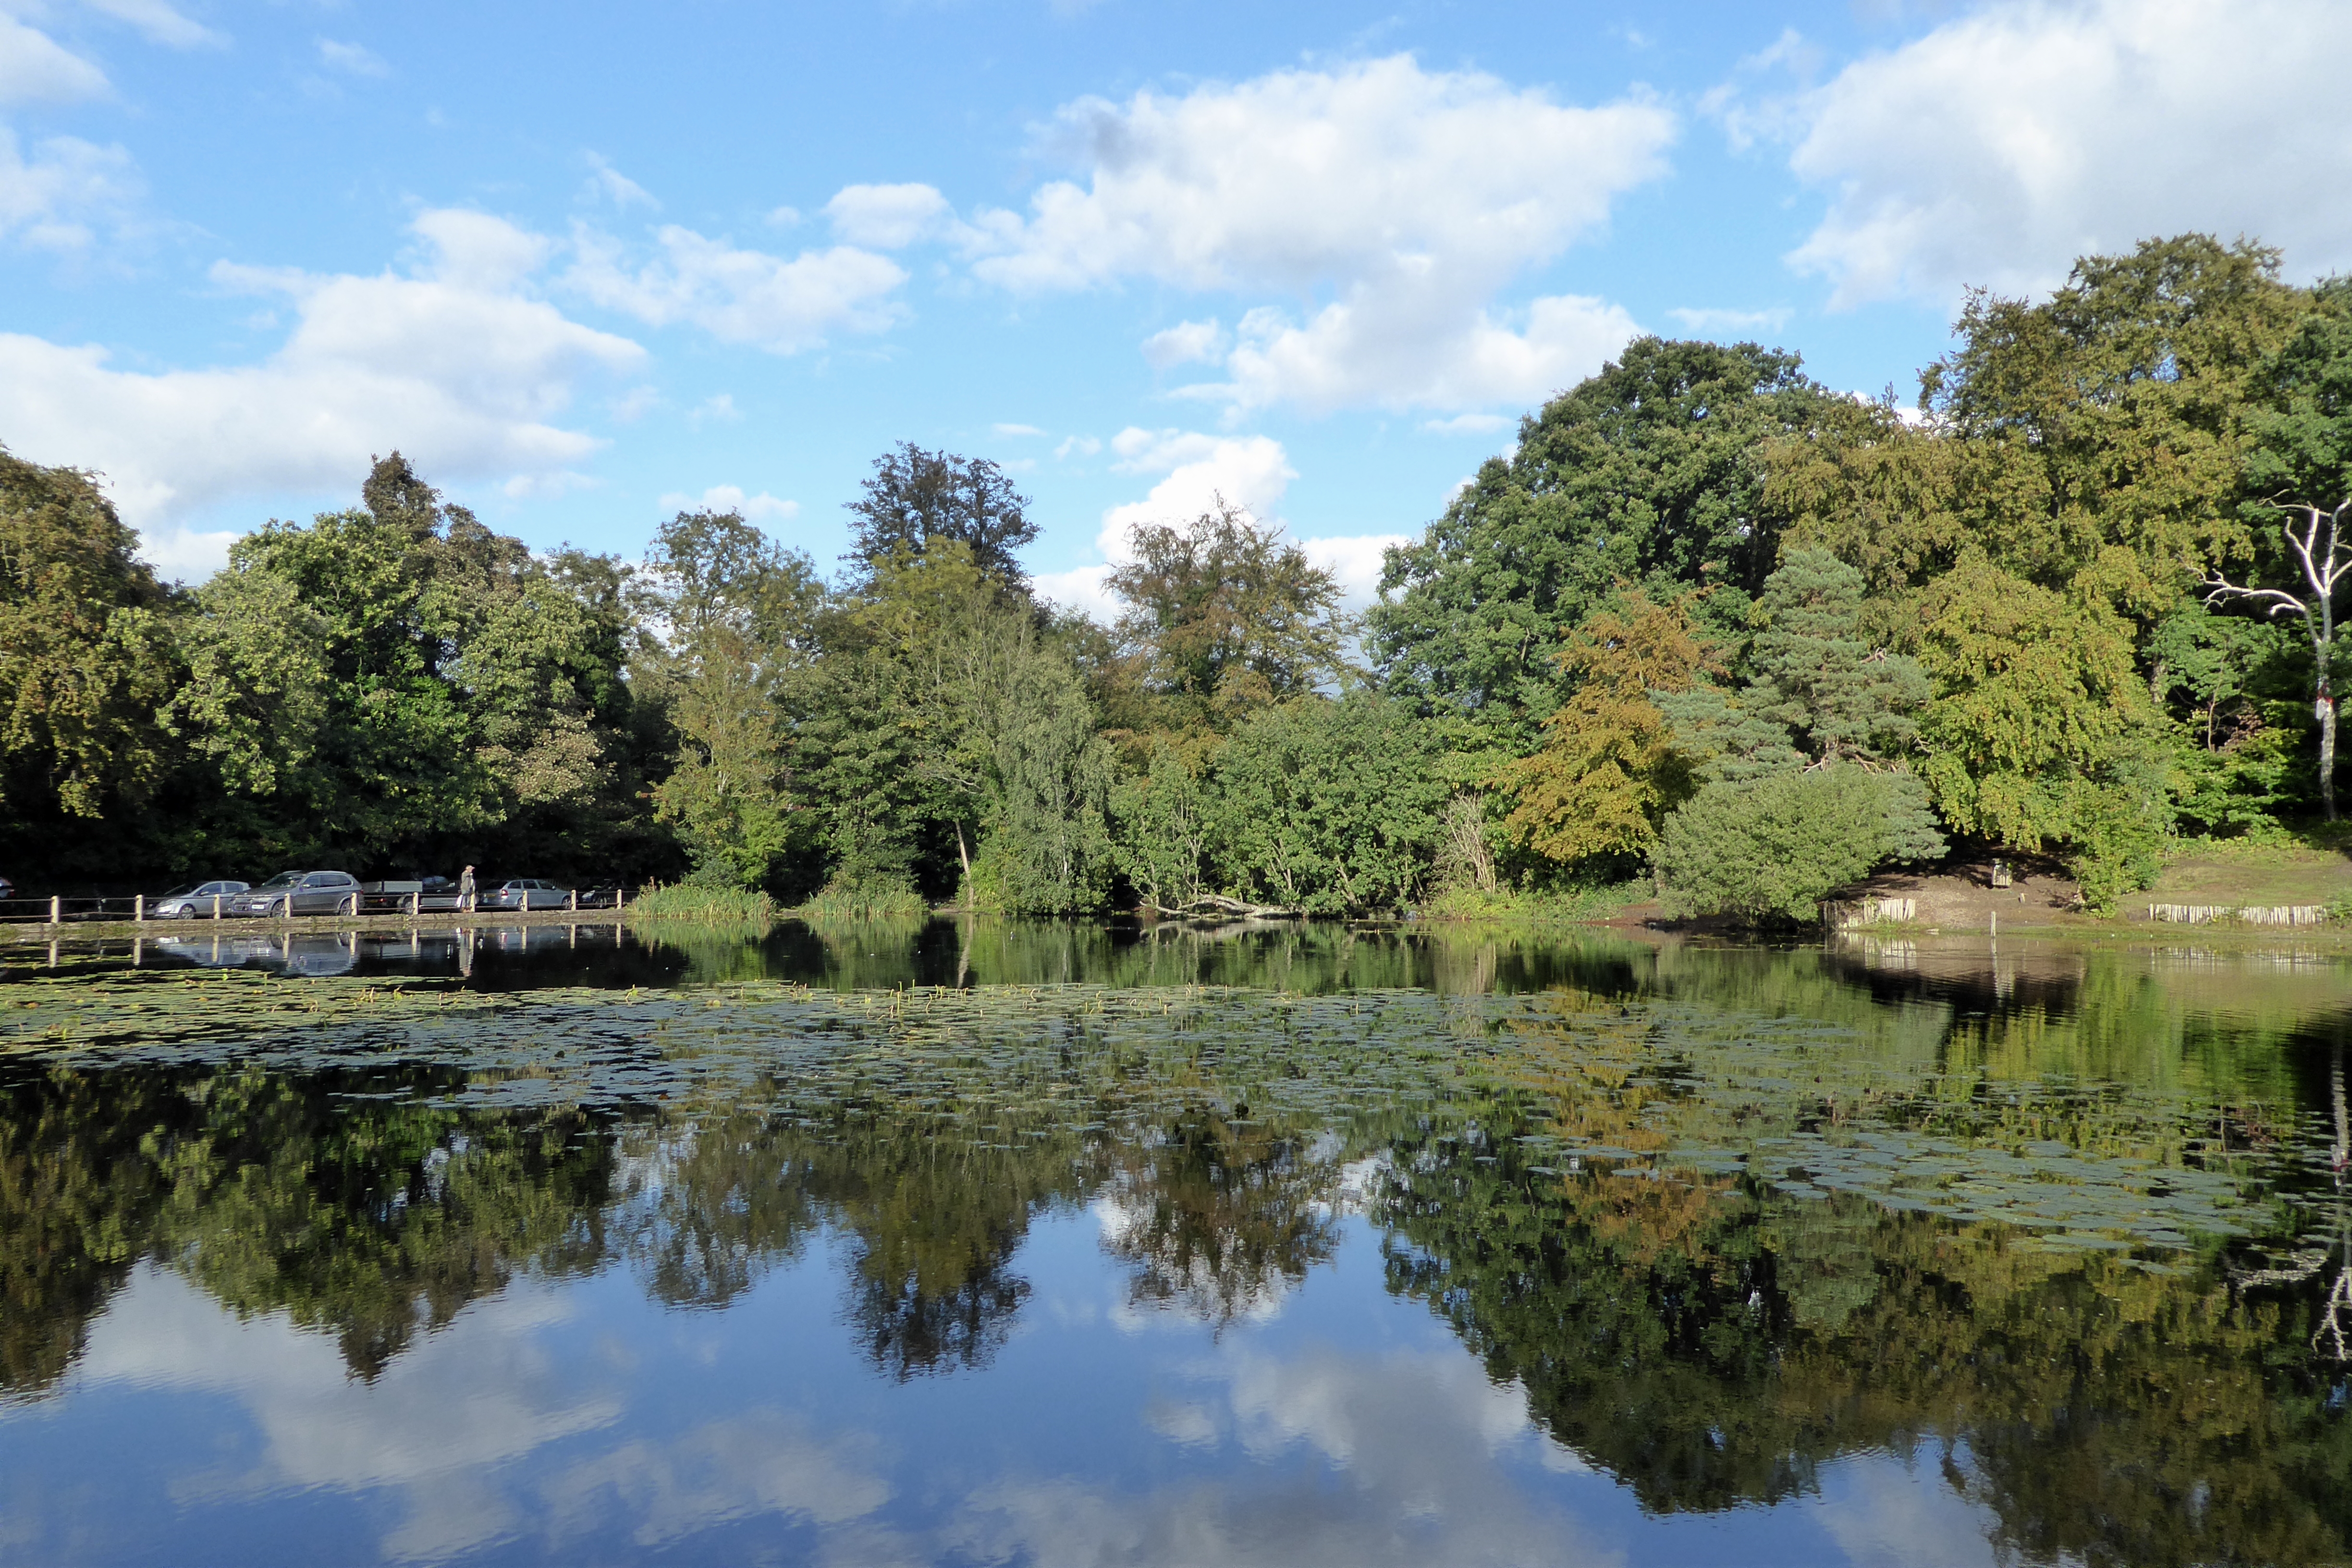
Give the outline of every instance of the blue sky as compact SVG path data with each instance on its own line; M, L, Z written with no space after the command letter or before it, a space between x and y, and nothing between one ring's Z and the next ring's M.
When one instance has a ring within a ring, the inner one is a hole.
M1127 0L768 7L697 0L656 6L110 0L0 0L0 440L25 458L98 468L167 572L198 577L243 528L350 501L371 453L402 447L445 489L539 547L569 542L635 556L668 510L715 500L828 564L843 547L842 509L876 453L900 438L995 458L1016 471L1045 531L1029 559L1051 592L1085 605L1129 522L1193 510L1215 489L1281 521L1363 592L1383 541L1419 530L1527 410L1594 369L1637 330L1782 343L1833 386L1911 397L1966 286L2046 289L2078 252L2196 226L2270 238L2298 279L2352 265L2351 146L2338 124L2277 106L2333 101L2352 50L2352 6L2305 0L2084 0L2072 4L1148 5Z

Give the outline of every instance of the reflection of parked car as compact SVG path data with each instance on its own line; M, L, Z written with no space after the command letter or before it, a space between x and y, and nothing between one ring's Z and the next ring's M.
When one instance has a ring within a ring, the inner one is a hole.
M261 968L293 976L324 977L346 973L355 966L361 952L356 933L319 932L281 937L252 935L208 939L201 936L160 938L155 944L161 952L192 963L207 966Z
M215 899L219 899L219 909L226 913L230 897L248 890L248 883L236 880L213 880L173 889L147 906L149 914L155 919L189 919L210 916L215 912Z
M565 908L571 901L571 889L549 881L532 879L512 879L479 895L478 908L508 910Z
M321 870L284 872L266 882L236 896L228 904L228 913L242 916L274 916L281 914L320 914L356 910L362 893L360 882L344 872Z

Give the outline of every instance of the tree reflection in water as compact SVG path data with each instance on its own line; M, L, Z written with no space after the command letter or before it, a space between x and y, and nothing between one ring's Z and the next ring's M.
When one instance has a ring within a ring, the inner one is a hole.
M1504 1011L1441 1003L1423 1010L1426 1093L1407 1097L1314 1055L1317 1024L1257 1001L1201 997L1140 1046L1157 1006L1104 1025L1098 993L1022 1003L1020 1061L954 1054L956 1018L841 1037L842 1077L714 1081L693 1096L613 1110L471 1108L449 1102L467 1074L425 1064L297 1073L249 1066L84 1068L60 1057L0 1088L0 1382L17 1399L55 1388L95 1315L141 1261L178 1270L240 1314L276 1312L334 1336L352 1372L371 1379L416 1339L510 1282L625 1268L660 1302L722 1310L822 1237L839 1249L846 1322L876 1371L898 1381L983 1366L1028 1307L1018 1252L1038 1216L1093 1205L1130 1300L1220 1326L1265 1316L1343 1245L1352 1213L1380 1232L1389 1289L1427 1304L1548 1433L1659 1512L1714 1511L1806 1495L1840 1457L1885 1451L1928 1467L1996 1521L1998 1548L2018 1559L2134 1564L2332 1561L2352 1542L2352 1447L2344 1415L2352 1296L2342 1023L2295 1011L2223 1037L2161 990L2086 965L2080 984L2111 987L2096 1020L2041 1000L2003 1011L1857 986L1822 953L1635 960L1607 948L1551 959L1555 990ZM1853 1191L1818 1196L1721 1152L1874 1128L1979 1139L1986 1149L2051 1140L2169 1178L2267 1159L2270 1233L2096 1246ZM1789 1058L1739 1056L1790 1017L1832 1028L1802 1047L1818 1078L1770 1087ZM1466 991L1498 963L1475 951L1444 959ZM2112 1091L2074 1088L2124 1055L2142 1064ZM2242 1129L2261 1124L2278 1147L2249 1155ZM940 1078L897 1073L902 1043ZM1836 1050L1872 1068L1842 1080Z

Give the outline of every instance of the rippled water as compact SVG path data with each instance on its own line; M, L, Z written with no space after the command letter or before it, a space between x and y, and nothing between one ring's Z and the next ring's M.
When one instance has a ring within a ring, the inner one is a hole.
M0 957L0 1563L2311 1563L2344 1562L2352 1535L2346 1072L2352 972L2332 956L1954 942L1772 949L1324 928L1194 932L938 921L647 943L601 927L161 942Z

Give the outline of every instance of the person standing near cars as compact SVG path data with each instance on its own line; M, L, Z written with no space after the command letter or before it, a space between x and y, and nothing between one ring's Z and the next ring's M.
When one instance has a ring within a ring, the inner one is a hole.
M462 869L457 887L459 909L471 912L475 909L477 884L474 866L468 863Z

